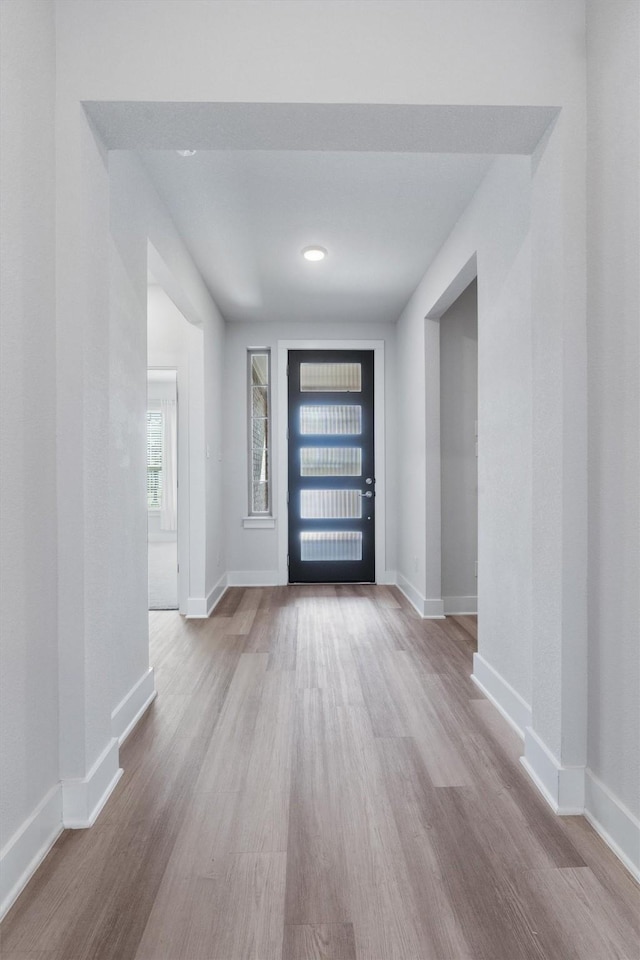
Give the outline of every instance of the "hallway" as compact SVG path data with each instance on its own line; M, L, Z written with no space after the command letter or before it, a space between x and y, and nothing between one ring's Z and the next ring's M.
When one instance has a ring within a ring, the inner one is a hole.
M2 926L2 960L271 960L396 960L516 960L533 957L548 960L634 960L638 955L638 887L583 818L557 818L549 810L518 763L522 743L470 681L474 618L421 621L395 587L342 586L229 589L210 620L188 621L169 611L151 614L152 656L160 695L122 749L124 775L97 824L90 831L66 831Z

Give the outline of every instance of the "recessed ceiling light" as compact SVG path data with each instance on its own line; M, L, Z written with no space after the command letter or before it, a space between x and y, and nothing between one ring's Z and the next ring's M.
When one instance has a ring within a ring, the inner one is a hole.
M178 155L182 156L183 157L188 157L192 156L196 154L196 150L177 150Z
M327 252L324 248L317 246L310 246L302 249L302 254L305 259L309 261L321 261L327 256Z

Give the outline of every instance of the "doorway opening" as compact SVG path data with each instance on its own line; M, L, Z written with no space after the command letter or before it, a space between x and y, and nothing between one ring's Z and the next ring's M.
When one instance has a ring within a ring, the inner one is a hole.
M475 278L440 318L440 433L441 455L441 566L443 609L445 615L477 614L478 540L478 336L477 282Z
M178 448L177 371L173 369L149 369L147 373L147 464L148 594L150 610L178 610L178 547L177 458Z

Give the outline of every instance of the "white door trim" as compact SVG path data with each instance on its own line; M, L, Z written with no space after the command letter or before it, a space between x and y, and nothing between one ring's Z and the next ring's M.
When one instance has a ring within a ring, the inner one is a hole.
M374 391L376 503L375 565L377 583L389 582L386 576L386 495L385 470L385 361L383 340L332 339L328 340L278 340L277 368L274 380L277 394L274 406L276 417L274 436L277 448L275 460L278 466L273 502L277 505L278 527L278 577L281 584L288 583L287 555L288 551L288 507L287 503L288 469L287 453L288 399L287 366L289 350L372 350L374 354Z

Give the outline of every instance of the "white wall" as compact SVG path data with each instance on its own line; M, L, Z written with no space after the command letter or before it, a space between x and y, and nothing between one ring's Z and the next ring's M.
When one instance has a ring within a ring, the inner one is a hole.
M440 409L442 538L442 594L446 613L473 612L477 603L475 565L477 558L477 529L478 505L476 443L478 359L477 284L474 280L442 316L440 323Z
M53 108L55 81L54 11L52 5L27 0L2 4L0 24L0 113L3 119L0 161L0 222L2 226L0 301L0 405L2 409L0 466L1 504L0 562L2 597L0 604L1 657L0 662L0 915L26 867L44 853L61 826L58 760L56 454L55 445L55 209ZM16 833L37 810L33 829Z
M397 0L306 0L302 4L283 0L218 0L214 4L193 0L161 0L161 4L111 0L89 5L84 0L58 1L59 53L77 90L87 99L210 100L240 102L428 103L543 104L565 103L576 79L575 63L584 39L584 6L581 0L482 0L436 0L398 5ZM112 69L116 55L119 69Z
M639 313L639 230L640 6L633 0L613 0L605 5L589 1L587 9L589 76L588 95L588 205L589 500L589 715L587 807L623 850L633 842L636 868L640 870L640 836L621 806L640 819L640 569L640 526Z
M226 352L224 465L225 469L224 496L227 514L228 570L240 576L255 572L271 574L271 582L277 582L279 564L278 547L278 526L285 518L277 517L275 529L244 529L241 521L248 513L247 432L247 348L252 347L267 347L271 349L272 363L272 383L274 511L277 515L278 491L287 478L278 476L278 439L283 431L278 419L278 392L287 390L286 381L278 383L278 340L383 340L385 345L385 434L387 454L386 481L388 509L386 531L386 569L393 571L395 567L395 489L396 478L395 433L395 328L390 324L334 323L319 328L317 324L300 323L231 323L227 329ZM377 577L382 578L384 571L377 570Z

